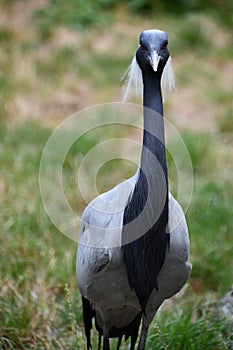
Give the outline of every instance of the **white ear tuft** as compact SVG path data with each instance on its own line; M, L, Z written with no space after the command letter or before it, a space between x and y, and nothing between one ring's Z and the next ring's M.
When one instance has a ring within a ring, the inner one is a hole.
M126 79L126 84L125 82L124 89L123 102L125 102L130 96L132 92L134 89L133 93L135 93L138 97L142 96L143 92L143 88L142 73L136 59L135 55L129 67L126 71L122 78L122 80ZM167 91L171 91L175 89L175 77L172 66L170 56L165 66L163 71L161 84L162 90L163 99L165 99L165 96Z
M171 57L169 57L167 62L165 66L163 71L161 84L162 90L163 99L165 99L167 91L169 92L170 91L175 90L175 77L171 62Z
M136 96L142 96L143 90L142 73L136 59L135 55L129 67L126 71L122 78L122 80L126 79L126 83L124 87L124 91L123 102L124 102L128 99L131 94L131 89L135 89Z

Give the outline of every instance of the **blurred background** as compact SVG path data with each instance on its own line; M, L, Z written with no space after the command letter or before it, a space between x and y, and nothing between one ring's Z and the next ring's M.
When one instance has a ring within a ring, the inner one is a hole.
M106 102L122 101L122 84L120 79L130 63L138 44L138 35L143 30L151 28L163 29L168 33L170 50L177 82L177 90L168 96L165 106L165 116L181 133L191 157L194 171L194 186L192 199L187 214L191 243L191 258L193 269L189 283L180 296L170 301L162 309L151 328L147 349L170 349L179 350L233 349L232 334L226 321L213 315L219 300L233 283L233 224L232 220L233 192L232 174L233 158L232 148L233 144L232 84L233 64L233 4L231 0L185 1L120 0L84 0L0 0L0 182L1 224L0 247L1 252L0 269L0 349L85 349L85 343L80 299L75 278L75 266L76 244L64 236L52 225L42 205L38 183L38 174L41 155L48 138L58 124L72 114L86 107ZM65 183L69 199L77 213L81 213L86 203L74 190L77 163L89 150L100 142L102 135L98 132L84 137L72 147L64 163ZM121 179L132 175L136 168L123 160L114 160L103 165L97 179L98 190L102 192L112 187ZM133 132L129 129L106 128L105 133L110 137L121 137ZM171 180L176 177L174 165L168 154L169 176ZM175 147L172 139L166 141ZM132 102L141 102L133 97Z

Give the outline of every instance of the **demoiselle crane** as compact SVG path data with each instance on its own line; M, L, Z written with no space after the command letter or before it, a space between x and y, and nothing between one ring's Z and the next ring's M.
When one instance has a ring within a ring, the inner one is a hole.
M168 190L168 181L164 137L163 105L161 87L161 80L173 85L173 76L169 54L167 33L159 30L146 30L140 34L140 43L128 72L128 90L131 83L137 84L141 80L143 87L143 112L144 122L143 141L140 164L136 173L133 177L121 183L109 191L100 195L89 204L84 211L81 219L80 236L77 255L77 276L78 286L82 296L84 324L87 341L87 350L91 349L91 331L93 319L99 334L99 350L101 346L101 339L103 335L103 350L110 350L109 338L117 337L119 350L122 337L131 338L130 350L134 350L141 324L140 337L137 350L144 350L149 326L164 300L173 296L182 288L188 279L191 271L191 265L189 261L189 244L188 231L184 214L180 206Z

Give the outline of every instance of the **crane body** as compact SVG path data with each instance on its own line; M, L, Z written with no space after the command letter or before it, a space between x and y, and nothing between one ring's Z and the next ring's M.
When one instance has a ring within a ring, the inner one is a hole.
M91 331L93 318L100 336L104 338L103 350L110 350L109 337L119 337L117 348L119 350L122 337L131 337L131 350L134 350L140 326L142 324L138 346L138 350L144 350L149 326L163 301L175 295L184 285L189 278L191 267L189 260L189 244L188 229L182 208L169 191L165 150L163 108L161 88L161 77L169 56L166 33L158 30L151 30L140 33L140 45L136 53L136 64L140 67L143 81L144 128L143 141L140 164L134 176L94 199L84 210L81 221L80 236L77 257L77 280L83 303L83 312L87 342L87 350L91 349Z

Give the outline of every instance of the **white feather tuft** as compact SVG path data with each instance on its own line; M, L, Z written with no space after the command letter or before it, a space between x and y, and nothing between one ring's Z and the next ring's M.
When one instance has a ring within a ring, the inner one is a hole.
M136 59L135 55L129 67L125 73L122 78L122 80L126 80L126 84L124 85L124 89L123 102L124 102L129 98L132 93L132 92L136 94L136 96L140 97L141 96L142 97L143 92L143 88L142 73ZM163 99L164 99L167 91L171 91L175 89L175 77L172 66L170 56L165 66L163 71L161 83Z
M126 83L124 87L124 91L123 102L124 102L129 98L134 88L137 97L142 96L143 90L142 72L136 60L136 56L135 55L129 67L126 71L122 78L122 80L126 79Z
M171 61L171 57L169 57L167 62L165 66L163 71L161 83L163 99L165 99L166 95L166 93L170 91L175 90L175 75L172 66Z

